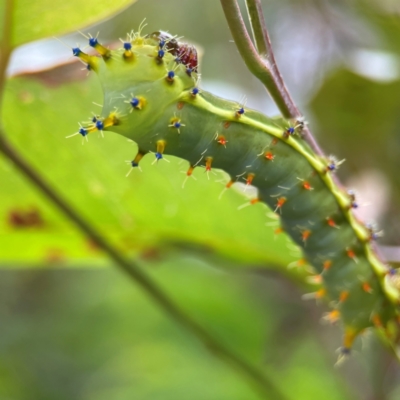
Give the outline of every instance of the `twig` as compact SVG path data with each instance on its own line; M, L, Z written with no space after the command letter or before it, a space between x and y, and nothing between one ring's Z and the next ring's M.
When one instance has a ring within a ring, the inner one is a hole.
M270 40L262 12L260 0L246 0L249 17L257 50L250 38L243 20L237 0L220 0L232 35L236 45L248 69L262 82L281 112L285 118L298 118L302 116L290 95L286 87L276 63ZM315 153L321 156L325 155L306 126L302 132L303 137L308 143Z

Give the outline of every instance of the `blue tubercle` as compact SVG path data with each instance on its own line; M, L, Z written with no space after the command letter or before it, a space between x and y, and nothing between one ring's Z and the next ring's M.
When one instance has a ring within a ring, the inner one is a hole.
M97 38L89 38L89 44L91 47L95 47L98 43L98 42Z
M173 80L175 76L175 72L173 71L168 71L168 74L167 75L169 80Z
M84 128L80 128L78 132L84 137L88 135L88 131Z
M74 47L76 48L72 48L73 56L74 56L78 57L82 52L80 48L78 47Z
M158 52L158 58L160 58L160 59L164 57L165 53L164 50L160 49Z
M137 97L133 97L130 101L130 105L131 104L133 108L135 108L139 106L140 101Z
M157 152L155 153L155 157L157 161L163 158L163 155L161 153Z
M130 51L132 47L132 44L129 42L125 42L124 41L123 46L126 51Z
M102 131L104 129L104 125L102 121L101 120L97 120L95 124L96 128L100 131Z

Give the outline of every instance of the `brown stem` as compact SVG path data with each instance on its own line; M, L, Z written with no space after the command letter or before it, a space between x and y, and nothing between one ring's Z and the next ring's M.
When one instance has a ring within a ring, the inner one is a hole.
M237 0L220 0L232 35L236 45L248 69L262 82L281 112L285 118L298 118L302 115L290 95L277 66L262 11L260 0L246 0L247 7L257 50L250 38L243 20ZM307 127L305 127L302 132L304 138L317 155L324 156L323 152Z

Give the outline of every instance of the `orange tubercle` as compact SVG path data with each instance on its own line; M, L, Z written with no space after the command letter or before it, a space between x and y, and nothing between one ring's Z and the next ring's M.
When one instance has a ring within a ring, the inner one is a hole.
M326 289L322 288L318 290L315 294L315 298L318 299L323 298L326 294Z
M251 185L252 182L255 176L255 174L253 173L249 173L247 176L246 181L246 185Z
M310 236L312 232L309 230L305 230L301 233L302 241L304 242L308 241L307 240Z
M331 268L332 264L332 261L330 260L325 260L323 263L323 268L325 271Z
M186 173L187 176L191 176L193 172L195 167L194 166L190 166L187 172Z
M324 319L328 321L333 324L334 323L336 323L340 318L340 311L336 309L333 310L327 313L324 317Z
M346 301L349 295L349 291L342 291L339 295L339 301L342 302Z
M205 164L206 171L211 171L212 159L212 157L208 157L204 160L206 161Z
M184 102L178 102L177 105L177 109L180 110L184 107Z
M259 198L255 198L255 199L250 200L250 204L253 205L258 203L259 201L260 203L260 199Z
M381 318L378 314L374 314L371 318L371 319L373 323L376 327L383 327L383 324Z
M230 127L231 123L230 121L225 121L223 125L224 128L227 129Z
M373 291L373 290L369 283L367 282L363 282L362 285L362 289L367 293L372 293Z

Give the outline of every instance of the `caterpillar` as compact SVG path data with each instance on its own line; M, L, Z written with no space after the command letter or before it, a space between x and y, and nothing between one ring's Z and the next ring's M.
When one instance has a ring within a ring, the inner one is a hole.
M104 92L103 112L72 136L80 135L87 139L87 135L94 132L112 131L137 142L138 152L131 162L132 168L138 167L141 159L149 152L157 163L168 153L188 161L187 177L191 176L195 168L222 169L231 176L225 187L230 188L239 178L258 189L258 195L247 204L264 203L279 216L281 227L303 251L303 257L297 264L309 265L312 270L310 280L319 287L312 297L327 300L332 309L324 318L331 322L340 321L345 329L340 358L344 358L350 351L356 337L369 328L375 328L395 349L399 319L400 289L397 271L381 260L375 252L373 243L379 235L371 225L365 225L354 217L353 211L358 205L353 192L346 192L332 176L341 163L332 156L326 158L316 155L302 137L305 120L286 120L282 118L270 118L241 104L220 98L200 89L197 52L193 46L181 42L175 37L161 31L143 36L140 30L131 33L120 49L110 50L93 37L89 37L89 44L99 55L89 55L77 47L72 49L73 54L98 75Z

